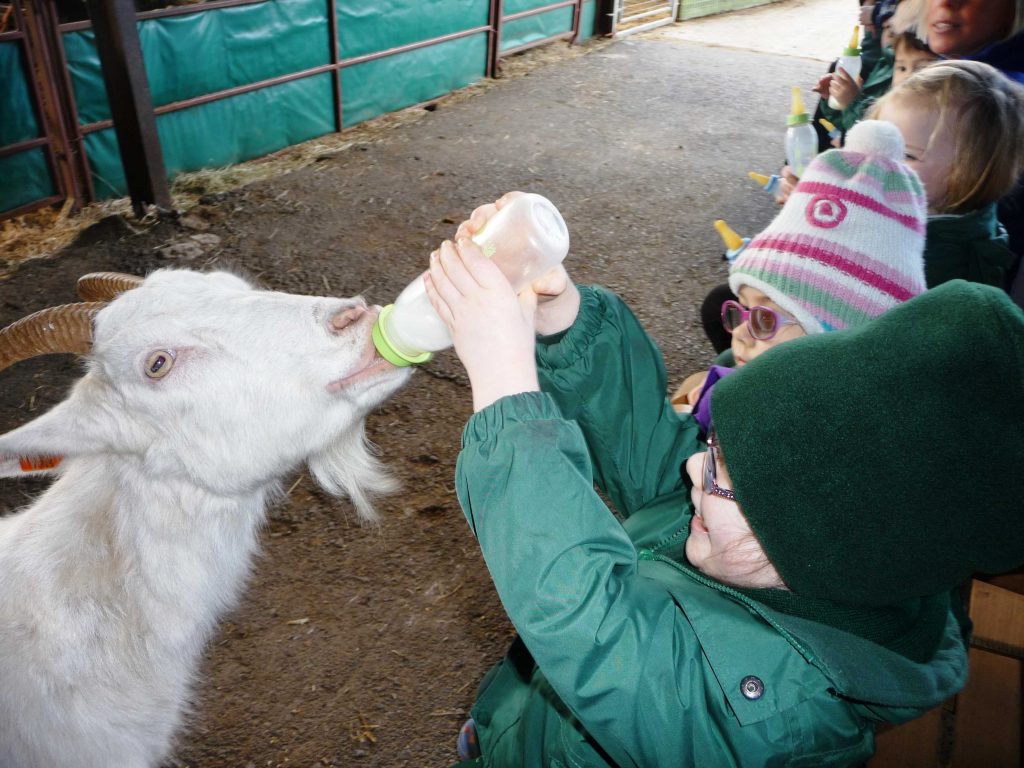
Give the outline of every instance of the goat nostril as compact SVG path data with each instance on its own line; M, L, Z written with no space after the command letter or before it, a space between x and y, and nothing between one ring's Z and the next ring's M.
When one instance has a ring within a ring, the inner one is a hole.
M342 330L357 321L368 312L366 306L357 306L345 309L337 313L331 317L331 325L334 330Z

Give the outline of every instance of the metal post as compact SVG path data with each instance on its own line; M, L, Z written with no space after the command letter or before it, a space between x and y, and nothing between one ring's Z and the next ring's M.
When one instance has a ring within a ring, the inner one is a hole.
M492 0L489 4L488 22L490 28L488 33L487 58L485 76L492 78L499 76L500 47L501 43L503 8L504 4L503 0Z
M150 203L165 211L171 211L171 199L136 23L133 0L86 0L92 24L129 193L135 215L140 218L144 213L144 205Z
M329 44L329 54L332 67L331 71L335 128L336 132L341 132L343 128L343 110L340 63L340 42L337 15L337 5L336 0L327 0L328 28L330 37Z

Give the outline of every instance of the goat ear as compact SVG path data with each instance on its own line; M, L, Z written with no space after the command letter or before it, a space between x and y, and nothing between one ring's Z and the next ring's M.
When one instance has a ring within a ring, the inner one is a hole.
M73 395L71 399L64 401L45 414L18 428L0 436L0 477L51 474L60 470L62 461L65 457L94 452L100 449L102 441L98 440L82 417L81 406Z

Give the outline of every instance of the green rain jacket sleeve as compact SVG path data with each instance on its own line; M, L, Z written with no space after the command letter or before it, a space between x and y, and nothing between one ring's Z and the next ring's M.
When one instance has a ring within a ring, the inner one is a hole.
M661 352L640 325L635 316L618 296L600 287L580 286L581 304L576 321L556 342L537 344L538 369L542 390L550 394L566 419L577 422L588 446L594 469L594 482L607 494L620 513L627 517L653 500L680 487L680 464L702 447L697 443L698 427L689 414L678 414L667 399L667 377Z
M465 430L457 470L457 495L476 535L505 610L552 687L618 766L676 765L692 749L682 724L691 705L704 707L700 643L667 590L656 581L639 575L637 553L622 527L593 489L592 467L584 437L576 423L564 419L549 394L527 393L501 399L472 417ZM700 701L689 701L696 692Z
M642 576L634 543L594 489L595 480L627 517L663 494L677 493L683 505L679 465L697 449L697 427L688 415L681 420L666 398L666 376L661 353L620 298L601 288L581 287L581 308L574 325L559 338L538 344L538 364L543 391L503 398L473 416L465 428L457 470L457 492L508 615L551 686L618 765L669 765L693 749L680 725L695 694L706 707L700 643L669 591L656 581Z

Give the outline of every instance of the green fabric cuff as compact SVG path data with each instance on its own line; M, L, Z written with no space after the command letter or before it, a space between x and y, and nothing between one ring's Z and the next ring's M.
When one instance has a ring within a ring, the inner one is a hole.
M597 286L578 286L580 297L580 306L576 319L568 329L561 333L539 338L536 349L538 366L543 369L557 369L571 366L582 357L601 330L607 305L603 295L605 290Z
M542 392L525 392L501 398L471 416L463 430L462 441L462 448L488 440L510 424L538 420L564 420L561 412L551 396Z

